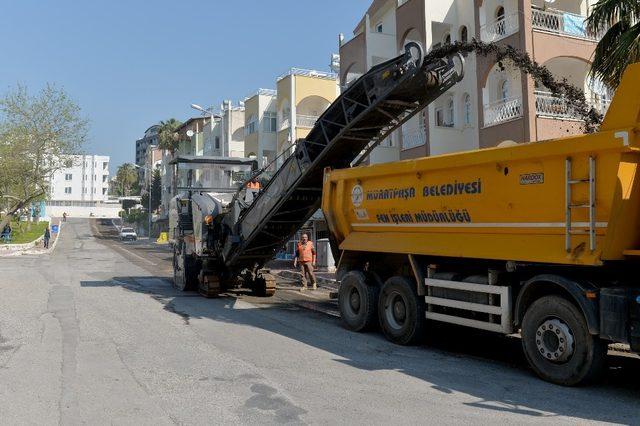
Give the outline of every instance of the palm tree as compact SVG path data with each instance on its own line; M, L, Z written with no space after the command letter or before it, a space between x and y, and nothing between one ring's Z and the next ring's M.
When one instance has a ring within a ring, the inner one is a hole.
M118 169L116 175L116 180L119 191L122 196L127 196L130 191L132 186L137 182L138 178L138 173L136 169L132 164L128 163L123 163Z
M640 61L640 2L636 0L599 0L594 6L586 22L588 31L592 34L604 34L598 44L594 53L591 69L591 75L604 83L613 89L617 88L623 73L627 65Z
M178 145L178 141L176 135L176 131L183 123L173 117L165 121L161 121L159 124L158 134L159 138L159 148L170 151L173 154L177 149Z

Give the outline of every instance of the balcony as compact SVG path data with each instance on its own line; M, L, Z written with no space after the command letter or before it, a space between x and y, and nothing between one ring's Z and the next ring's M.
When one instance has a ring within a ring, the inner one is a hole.
M548 92L540 91L536 91L535 94L536 110L536 114L541 117L563 120L581 120L581 118L574 107L565 99ZM609 106L610 101L606 99L600 99L590 102L590 105L597 111L602 114L605 114Z
M291 127L291 121L290 116L287 115L280 119L278 129L278 131L281 131L287 129Z
M426 142L425 129L422 127L405 133L403 130L402 137L402 150L406 150L420 146L425 145Z
M314 127L315 124L319 117L320 116L298 114L297 116L296 114L296 123L297 127L310 128Z
M510 121L519 118L523 115L522 99L518 97L516 98L509 98L490 103L484 106L484 123L485 127L491 126Z
M584 16L552 9L542 10L535 8L532 11L532 28L536 30L553 33L565 36L595 41L599 39L596 36L587 32L585 23L586 17Z
M518 14L514 14L508 15L493 22L482 26L481 29L481 40L488 43L495 42L505 38L519 31L519 25Z

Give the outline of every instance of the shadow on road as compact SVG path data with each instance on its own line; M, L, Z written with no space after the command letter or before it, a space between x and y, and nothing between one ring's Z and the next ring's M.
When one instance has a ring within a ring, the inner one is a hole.
M193 318L207 318L214 321L250 326L286 337L334 354L334 361L367 371L388 370L399 371L430 384L433 389L446 394L464 393L480 400L465 404L478 408L538 417L570 416L587 420L626 423L634 422L640 406L640 360L622 356L609 356L610 366L603 383L583 388L565 388L540 381L529 371L522 353L519 339L447 325L432 326L426 347L401 347L388 342L381 335L352 333L340 327L339 320L319 313L303 312L285 304L270 303L269 299L251 300L250 308L234 309L239 299L233 295L214 299L204 299L193 293L180 293L165 279L149 276L145 277L116 277L108 281L83 281L81 287L121 287L130 291L147 294L164 305L164 309L181 317L187 326Z

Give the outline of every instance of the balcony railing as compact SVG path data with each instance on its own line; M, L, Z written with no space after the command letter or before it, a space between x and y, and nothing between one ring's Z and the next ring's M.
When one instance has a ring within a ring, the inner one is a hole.
M536 113L538 116L564 120L578 120L582 119L573 105L564 98L554 95L551 92L535 91ZM610 104L610 100L604 99L600 99L589 102L592 107L601 114L605 114Z
M548 10L532 9L532 27L535 29L573 37L591 40L597 40L596 36L587 32L585 23L586 17L584 16L552 9Z
M424 145L426 142L425 130L422 126L417 129L405 132L402 132L402 149L405 150Z
M282 118L279 123L278 130L280 131L288 128L291 127L291 123L290 116L286 116Z
M488 43L497 41L517 32L519 29L519 25L518 14L512 14L501 18L491 23L483 25L481 28L481 40Z
M319 117L320 116L305 115L299 114L297 115L296 116L296 125L299 127L312 128L315 124Z
M521 98L509 98L491 103L484 106L484 122L485 126L490 126L513 120L522 116L523 115L522 100Z

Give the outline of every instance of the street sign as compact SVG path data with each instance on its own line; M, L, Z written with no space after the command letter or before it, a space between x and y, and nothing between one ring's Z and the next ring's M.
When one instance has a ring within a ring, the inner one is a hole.
M54 233L58 233L59 229L59 226L57 225L52 225L51 228L51 232Z

